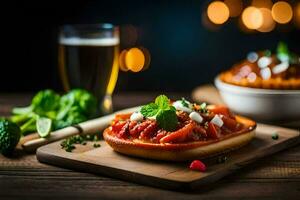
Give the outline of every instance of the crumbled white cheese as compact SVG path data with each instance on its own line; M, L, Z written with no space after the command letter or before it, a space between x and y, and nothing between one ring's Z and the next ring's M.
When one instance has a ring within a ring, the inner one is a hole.
M260 68L264 68L271 64L272 61L270 57L268 57L264 56L260 58L257 63Z
M249 54L248 52L247 59L248 61L252 63L256 62L258 58L258 54L254 52L250 52Z
M184 106L181 101L176 101L173 103L173 107L174 106L176 110L180 110L188 113L191 113L193 110L189 108Z
M220 116L219 115L215 115L213 119L211 120L211 124L212 123L218 126L218 127L222 127L224 123Z
M289 63L287 62L283 62L277 65L273 68L272 67L272 71L274 74L278 74L282 72L283 72L289 68Z
M266 67L268 68L261 69L260 73L263 79L266 80L270 78L271 76L271 72L270 68Z
M192 120L197 122L200 123L203 121L203 120L202 116L198 113L193 111L193 112L190 113L189 116Z
M143 120L144 116L139 112L135 112L130 116L130 120L133 121L135 121L139 122Z

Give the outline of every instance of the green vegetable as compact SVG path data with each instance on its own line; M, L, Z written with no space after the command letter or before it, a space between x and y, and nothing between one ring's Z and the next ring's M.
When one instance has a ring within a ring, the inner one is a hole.
M168 131L173 131L176 127L178 123L175 106L174 108L170 103L170 101L167 96L163 95L159 95L155 100L155 103L152 103L145 105L141 108L141 112L143 116L148 117L156 117L157 123L158 121L158 126Z
M97 101L95 97L86 91L81 89L74 89L69 92L61 97L60 104L60 109L57 114L56 118L57 122L55 124L56 129L61 128L82 122L92 117L94 117L97 109Z
M24 135L30 133L38 131L41 137L45 137L53 130L61 129L62 128L85 121L95 116L97 109L97 101L95 97L91 94L85 90L81 89L74 89L70 91L61 97L56 93L52 90L47 89L39 92L34 96L30 105L26 107L18 108L14 108L12 111L13 114L10 119L13 122L19 125L21 129L21 133ZM38 127L39 124L43 124L42 126ZM43 120L39 122L39 119L45 119ZM46 127L45 122L47 125Z
M6 120L0 120L0 153L1 153L5 155L9 155L13 151L15 147L18 143L20 138L20 128L14 123L10 121Z

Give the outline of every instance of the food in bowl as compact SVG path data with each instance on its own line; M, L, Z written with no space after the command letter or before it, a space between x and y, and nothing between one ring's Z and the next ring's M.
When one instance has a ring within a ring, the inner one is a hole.
M230 69L217 76L215 80L215 84L218 89L223 100L228 107L234 112L238 114L253 118L258 121L278 124L282 124L300 122L300 70L299 57L293 53L290 52L284 43L279 43L276 54L273 54L269 51L262 51L248 54L247 59L235 65Z
M255 88L273 89L277 89L300 90L300 63L299 56L295 54L290 52L285 44L281 42L277 48L277 53L273 54L268 50L255 52L251 52L248 54L246 59L236 64L230 69L220 74L219 79L226 83L235 85L239 86Z
M106 142L116 151L127 155L151 159L174 161L181 161L197 159L216 155L236 149L250 142L255 133L256 123L253 121L244 117L232 114L228 108L224 106L208 105L191 103L184 99L171 102L165 95L161 95L156 98L155 102L143 106L140 111L132 113L117 114L109 127L105 129L103 135Z

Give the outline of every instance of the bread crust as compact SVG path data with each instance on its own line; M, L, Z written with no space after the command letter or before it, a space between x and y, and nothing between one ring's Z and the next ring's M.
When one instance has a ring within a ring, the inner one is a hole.
M236 118L238 122L244 124L245 128L238 132L229 135L222 138L218 140L200 141L185 143L172 144L170 143L163 144L149 143L145 143L138 140L126 140L118 138L112 134L109 128L106 129L103 134L105 141L116 151L120 153L132 156L150 159L172 161L183 161L196 159L200 159L213 156L227 152L241 147L245 145L251 141L255 135L256 122L243 117L237 116Z

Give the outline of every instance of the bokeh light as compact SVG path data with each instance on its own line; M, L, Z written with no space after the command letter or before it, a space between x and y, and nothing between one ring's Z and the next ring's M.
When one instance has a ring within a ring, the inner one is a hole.
M274 4L272 8L272 16L275 21L281 24L285 24L289 22L292 19L293 13L292 7L286 2L282 1L279 1Z
M267 8L260 8L259 10L261 11L263 18L263 22L262 24L257 30L261 32L269 32L273 30L275 28L276 24L272 17L271 10Z
M298 3L297 3L294 9L294 22L297 27L300 28L300 2Z
M126 65L125 61L125 57L127 53L127 50L126 49L122 51L119 56L119 66L120 70L125 72L129 70Z
M242 14L242 20L245 26L249 29L257 29L262 26L263 22L263 15L261 11L258 8L251 6L245 9Z
M211 21L216 24L222 24L226 22L228 20L229 16L229 9L224 2L219 1L215 1L211 3L210 3L207 9L207 15L210 20Z
M271 9L273 4L272 1L273 0L252 0L251 5L257 8L267 8Z
M224 2L227 6L229 10L229 13L230 17L236 17L240 15L242 11L243 7L243 5L242 0L224 0Z
M143 71L149 68L151 57L150 52L144 47L132 47L134 48L126 49L125 49L120 53L119 58L119 66L120 70L126 72L130 70L130 71L134 72L138 72Z
M134 47L134 48L129 49L127 53L125 55L125 63L128 69L129 69L134 72L138 72L142 70L144 66L145 62L145 57L142 51L138 48Z
M142 71L144 71L148 69L150 65L151 60L151 56L149 50L144 47L139 47L139 49L143 52L145 59L145 61Z

